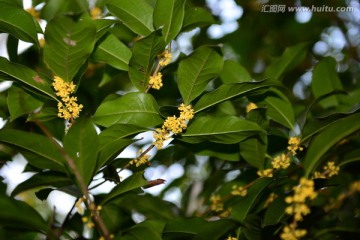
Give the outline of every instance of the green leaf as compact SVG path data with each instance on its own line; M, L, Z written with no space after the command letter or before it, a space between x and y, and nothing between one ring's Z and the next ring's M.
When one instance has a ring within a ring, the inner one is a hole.
M204 110L210 107L227 100L237 97L241 97L249 95L254 92L260 89L266 89L275 86L280 86L278 82L273 80L264 80L257 82L247 82L228 84L224 84L219 87L213 91L203 95L195 105L194 108L196 113Z
M133 49L133 53L129 65L129 76L131 81L135 87L141 91L145 91L148 85L149 78L153 72L153 68L154 62L156 58L164 49L166 45L162 36L160 30L159 30L152 33L148 36L139 40L139 41L135 42Z
M338 120L329 126L321 132L312 138L304 160L305 176L309 177L310 175L316 168L321 162L323 155L329 150L338 142L342 139L360 129L360 124L358 124L360 120L360 113L357 113Z
M129 93L113 100L107 101L102 103L97 110L94 116L94 121L98 124L107 127L119 123L136 125L142 127L152 127L162 123L162 119L159 115L158 111L158 107L156 101L152 95L143 93Z
M246 69L241 65L235 61L231 60L226 60L224 63L223 70L220 77L223 83L233 83L250 82L252 79L250 75Z
M135 173L129 177L127 178L112 189L108 195L106 195L102 201L101 205L103 205L108 202L118 197L123 194L132 190L137 189L147 184L147 182L143 176L144 172L145 171L141 171Z
M34 111L43 105L43 102L38 99L32 95L29 94L13 84L11 88L8 90L8 94L7 101L10 114L11 120L12 121L20 116L30 113Z
M44 60L50 69L58 76L68 82L72 81L75 75L86 62L93 50L95 42L96 28L92 20L84 18L77 21L68 16L61 16L57 16L48 23L46 28L45 35L46 43L44 49Z
M96 41L97 41L105 35L108 31L114 24L118 23L118 21L113 19L97 19L94 21L96 28Z
M222 70L223 64L223 59L221 55L213 48L207 47L202 46L197 49L190 55L185 58L180 62L178 70L178 86L184 102L187 105L204 91L209 82L213 79L217 78L220 74Z
M116 17L126 26L133 31L133 32L143 36L147 36L154 30L153 25L153 9L146 0L134 0L130 1L116 0L109 0L106 5L109 11Z
M0 79L5 80L18 81L30 87L35 90L39 94L49 97L57 101L57 99L51 88L49 82L51 81L43 78L45 77L40 77L38 73L27 67L22 65L10 62L6 58L0 57L0 73L5 74L5 76L0 74Z
M6 32L23 41L38 44L37 31L37 23L30 14L23 9L18 6L4 2L2 1L0 11L0 32Z
M228 219L224 219L213 221L206 221L201 218L192 218L186 219L182 218L178 218L168 222L165 226L162 236L164 240L179 240L184 239L205 240L210 239L214 240L223 239L224 235L228 232L236 227L236 222Z
M305 42L307 43L300 43L296 45L287 48L279 59L275 61L267 68L265 72L265 76L270 78L279 79L286 72L291 70L299 64L306 56L308 51L307 50L309 46L309 43Z
M158 240L162 240L161 233L163 229L165 224L163 221L153 220L146 220L142 222L138 224L137 224L126 232L122 238L122 239L127 240L141 240L145 239Z
M212 24L215 24L216 22L214 18L210 12L203 8L199 7L193 7L185 9L185 12L183 24L183 29L187 31L191 30L197 27L201 27L208 26Z
M286 215L285 208L289 205L281 198L276 198L269 206L266 211L264 217L263 224L264 226L275 225L279 223L284 217Z
M264 169L265 160L265 156L267 151L267 138L263 136L261 140L259 137L252 137L244 141L240 142L240 154L243 159L251 165L259 169ZM262 136L264 135L259 135Z
M12 191L11 196L13 197L22 192L25 191L39 187L46 187L51 186L58 187L67 186L73 184L72 180L67 176L67 175L51 171L47 171L45 172L41 172L34 175L30 178L21 183Z
M111 126L100 133L99 138L99 147L100 151L99 156L99 167L101 167L108 161L115 157L127 146L136 141L137 140L125 139L123 138L128 137L134 135L138 133L147 131L148 129L128 124L118 124Z
M91 119L85 118L80 118L72 125L68 132L65 136L64 141L64 149L74 161L77 168L85 183L85 184L89 184L92 179L95 172L97 166L98 146L98 136L95 129L94 125Z
M15 146L35 154L39 156L46 159L52 163L57 169L53 170L64 170L64 159L55 145L50 139L42 135L37 134L18 130L10 129L2 129L0 132L0 142L11 146Z
M267 115L273 120L291 129L295 128L294 127L295 120L295 116L293 108L291 103L288 99L283 93L278 90L274 89L271 89L267 94L267 95L264 101L267 107Z
M10 198L4 195L0 195L0 212L1 210L0 219L0 225L3 226L12 227L18 229L23 229L45 233L50 230L47 224L37 211L35 210L27 204L23 202Z
M154 20L154 24L157 29L162 29L162 34L164 38L166 45L175 38L180 31L182 26L184 15L185 10L184 9L186 0L157 0L156 3L153 16Z
M117 69L127 71L128 69L128 65L132 54L129 48L119 40L112 34L110 34L97 46L92 56L92 60L99 62L104 62Z
M356 150L350 152L346 154L345 155L341 161L338 166L340 167L344 165L345 165L358 161L360 161L360 149L356 149Z
M182 134L181 140L186 142L197 143L205 141L216 142L214 143L232 144L240 142L251 136L258 134L263 134L264 130L260 128L257 124L234 116L227 116L223 117L201 117L197 118L189 124L188 128L185 134Z
M336 71L336 62L332 57L328 57L321 59L319 63L318 62L313 71L311 86L312 91L315 97L318 98L335 90L343 90L342 85ZM337 95L327 97L319 102L320 105L325 108L334 107L339 105L339 96Z
M247 215L251 213L251 211L256 205L263 192L267 187L273 180L270 178L260 178L256 180L255 181L252 186L248 189L248 194L244 197L239 198L239 200L232 207L232 215L233 219L238 220L236 221L242 222L244 221Z
M237 144L223 144L207 142L202 142L204 143L193 144L195 143L188 144L184 144L184 147L186 147L186 149L189 149L197 155L204 156L215 157L219 159L230 161L238 161L240 160L239 149L239 145Z

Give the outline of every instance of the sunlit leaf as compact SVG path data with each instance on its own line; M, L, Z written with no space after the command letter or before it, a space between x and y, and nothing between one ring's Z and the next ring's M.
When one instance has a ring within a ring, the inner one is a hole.
M84 18L76 21L68 16L57 16L48 23L46 28L45 35L46 43L44 49L44 60L54 74L62 78L68 82L72 81L74 77L87 60L93 50L95 42L96 33L96 29L95 25L91 19Z
M182 140L187 142L196 143L206 141L218 143L228 144L232 144L240 142L251 136L258 134L262 134L265 132L258 125L252 122L237 117L231 116L227 116L223 117L200 117L191 122L187 129L186 133L182 134Z
M185 9L185 12L183 25L183 29L188 31L193 29L197 27L201 27L208 26L212 24L215 24L216 22L210 11L200 7L190 7Z
M118 18L122 23L134 32L140 35L145 36L149 34L154 30L153 25L153 9L146 0L134 0L130 1L116 0L110 0L106 2L106 6L112 14Z
M224 84L215 90L206 94L204 94L194 106L195 112L199 112L204 110L221 102L237 97L242 97L252 93L260 89L265 89L269 88L273 86L280 86L277 81L271 80L263 80L265 81L253 82L247 82L228 84Z
M213 79L217 78L220 74L222 70L223 64L223 60L221 56L214 48L204 47L198 47L192 54L188 56L180 62L178 72L178 86L184 102L187 105L204 91L209 82Z
M123 43L117 39L114 35L110 34L97 46L92 56L92 60L99 62L104 62L117 69L127 71L128 69L128 64L132 54L129 48Z
M142 127L146 127L155 126L159 124L163 121L158 112L158 108L157 104L155 100L150 94L138 93L129 93L125 95L120 97L113 100L107 101L101 104L97 110L94 116L94 121L98 124L107 127L119 123L129 124L136 125Z
M184 8L186 0L157 0L154 10L154 24L157 29L162 28L162 34L166 43L168 43L175 38L180 31L182 26L184 15Z
M235 83L246 82L250 82L252 79L250 75L246 69L243 66L236 62L232 60L226 60L224 63L223 69L220 77L223 83Z

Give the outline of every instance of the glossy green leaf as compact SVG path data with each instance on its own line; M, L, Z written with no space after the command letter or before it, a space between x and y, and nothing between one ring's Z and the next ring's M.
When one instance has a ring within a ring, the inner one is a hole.
M250 75L246 69L241 65L235 61L231 60L226 60L224 63L223 69L220 77L223 83L233 83L250 82L252 79Z
M291 70L295 67L306 57L307 53L307 48L309 47L309 43L299 43L299 44L286 48L286 49L280 58L275 61L266 69L265 74L266 77L272 78L280 80L281 76L286 72Z
M94 121L98 124L107 127L119 123L136 125L142 127L152 127L162 123L162 119L159 115L158 111L158 107L156 101L152 95L143 93L129 93L113 100L107 101L101 104L97 110L94 116Z
M273 180L270 178L260 178L256 180L255 181L252 186L248 189L248 193L245 197L241 197L236 203L236 204L232 206L232 218L240 222L244 221L247 215L251 213L251 211L256 205L263 192L267 187Z
M336 71L336 60L330 57L322 58L318 64L314 68L312 77L311 86L312 91L315 97L318 98L335 90L343 90L342 85ZM339 95L334 95L320 101L319 104L325 108L339 106Z
M272 120L277 122L291 129L295 128L294 127L295 121L295 116L293 108L291 103L288 99L283 93L278 90L274 89L271 89L267 94L267 95L264 101L267 107L267 114Z
M259 169L264 169L265 160L265 156L267 151L267 138L263 136L261 140L260 137L252 137L244 141L240 142L240 154L243 159L251 165Z
M288 216L285 211L285 208L289 206L288 205L282 198L276 198L269 206L266 211L264 216L263 225L266 226L278 224L285 216Z
M340 119L329 126L321 132L312 138L304 160L305 176L309 176L317 167L321 162L323 155L328 151L338 142L342 139L351 134L354 133L360 129L360 123L359 125L360 117L360 113L357 113L341 119Z
M146 220L136 225L127 231L122 238L122 239L129 240L138 240L147 239L158 240L162 240L161 234L165 224L163 221L153 220Z
M38 73L27 67L22 65L10 62L6 58L0 57L0 73L5 74L0 77L1 80L7 80L18 81L23 84L24 84L34 90L39 94L49 97L56 100L57 99L51 88L50 80L46 79L42 76L40 77Z
M34 111L44 104L43 103L43 102L38 99L34 96L29 94L20 88L14 85L9 89L8 94L7 101L11 119L12 121L20 116L27 114Z
M205 141L216 142L214 143L232 144L240 142L251 136L258 134L262 134L265 132L258 125L252 122L233 116L226 116L224 117L201 117L197 118L189 124L187 131L183 134L181 139L186 142L197 143Z
M145 0L134 0L130 1L116 0L108 0L106 6L111 13L118 18L121 22L135 33L144 36L148 35L154 30L153 25L153 9L149 3Z
M127 146L136 141L131 139L123 139L134 135L138 133L147 131L147 129L145 128L127 124L117 124L111 126L100 133L99 138L99 149L100 147L99 156L99 167L101 167L108 161L115 157Z
M64 141L64 148L67 153L74 161L77 168L85 183L85 184L89 184L95 172L97 166L98 146L98 136L95 129L93 122L87 118L77 119L75 123L71 127L68 132L65 136Z
M164 50L166 45L162 36L160 30L159 30L152 33L148 36L139 40L139 41L135 42L134 46L132 50L133 53L129 65L129 75L130 79L135 87L140 91L145 91L148 85L149 78L153 72L153 68L154 62L158 55Z
M44 60L53 73L68 82L72 81L74 77L87 60L93 50L95 42L96 33L96 29L95 25L91 19L84 18L77 21L68 16L57 16L48 23L46 28L45 35L46 43L44 49Z
M157 0L156 3L153 16L154 20L154 24L157 29L162 29L162 34L164 38L166 45L175 38L180 31L182 26L184 15L184 9L186 0Z
M48 225L37 211L27 204L21 201L16 200L4 195L0 195L0 212L1 210L0 219L0 225L3 226L13 227L17 229L23 229L45 233L50 230Z
M59 187L71 185L73 184L72 180L66 175L51 171L47 171L45 172L41 172L34 175L30 178L28 179L16 186L16 188L12 191L11 196L15 196L20 193L24 191L25 191L39 187L48 187L50 186Z
M6 3L2 1L0 11L0 32L6 32L23 41L38 44L37 31L37 23L30 14L23 9L13 4Z
M187 31L191 30L197 27L201 27L208 26L212 24L215 24L216 22L214 18L210 12L204 8L198 7L191 7L185 9L185 12L183 24L183 29Z
M102 62L106 63L115 68L126 71L128 70L128 65L132 54L129 48L114 36L115 35L110 34L97 46L92 56L93 61Z
M109 194L103 199L101 205L103 205L108 202L118 197L123 194L132 190L137 189L146 185L147 185L147 181L145 179L143 175L145 171L139 171L141 172L136 172L132 175L121 182L111 190Z
M220 86L220 87L213 91L203 95L195 105L194 108L196 113L204 110L215 105L224 101L229 100L236 97L241 97L249 95L254 92L260 89L267 89L274 86L280 86L278 82L273 80L263 80L265 81L253 82L247 82L228 84L224 84Z
M72 1L67 0L63 1L46 1L46 3L43 8L42 7L41 14L42 18L49 22L50 21L55 17L59 16L60 15L68 15L75 16L75 17L80 13L87 12L89 9L89 5L87 0L78 0ZM38 4L35 4L34 0L33 1L33 6L35 6Z
M109 29L119 21L112 19L97 19L94 21L96 28L96 41L97 41L107 33Z
M223 59L221 55L213 48L207 47L202 46L197 49L190 55L185 58L180 62L178 70L178 86L182 97L185 104L187 105L204 91L209 82L219 76L222 70L223 64Z
M195 143L188 144L184 144L184 148L185 147L190 150L197 155L204 156L216 157L216 158L225 160L230 161L240 161L239 146L238 144L223 144L208 142L202 142L204 143L193 144Z
M48 160L59 169L64 169L64 159L60 152L52 141L45 136L34 133L11 129L2 129L0 132L0 142L1 142L7 145L19 147L20 148L35 154Z

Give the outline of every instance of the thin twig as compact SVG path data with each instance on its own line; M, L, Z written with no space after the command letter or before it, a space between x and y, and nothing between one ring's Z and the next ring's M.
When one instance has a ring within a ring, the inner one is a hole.
M85 203L87 207L92 213L92 217L98 229L101 234L105 239L106 240L111 240L110 233L107 228L97 209L95 204L92 200L86 184L85 183L79 171L76 166L74 159L71 158L68 154L57 141L55 141L53 136L49 130L40 122L39 121L35 121L35 122L45 134L54 144L62 155L68 164L73 173L86 200Z

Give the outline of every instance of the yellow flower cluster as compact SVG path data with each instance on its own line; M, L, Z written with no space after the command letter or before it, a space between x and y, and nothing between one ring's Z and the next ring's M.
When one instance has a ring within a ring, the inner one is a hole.
M274 169L278 169L280 168L285 169L289 167L290 165L290 157L283 153L281 155L274 158L271 163Z
M187 125L187 122L192 119L194 115L194 111L190 105L186 106L185 104L181 104L178 108L179 111L180 109L180 116L178 117L175 116L169 117L165 120L163 125L161 129L157 128L153 134L155 141L153 144L159 149L161 149L163 145L163 142L170 138L170 132L174 133L172 134L177 134L182 132L186 129Z
M306 235L307 231L304 229L296 229L296 224L294 223L288 225L283 228L283 232L281 233L280 238L283 240L297 240Z
M78 97L70 96L75 90L75 86L76 87L72 82L70 83L65 82L61 77L55 76L54 79L53 86L56 91L56 95L60 97L62 101L58 103L58 117L63 118L66 120L72 120L78 117L81 110L82 110L83 106L76 103Z
M172 54L168 51L170 50L166 50L161 54L159 56L159 64L160 66L164 66L168 65L171 61L172 57Z
M235 185L233 186L232 187L233 190L231 191L231 195L238 196L246 197L244 196L246 196L248 191L247 190L246 188L240 186L239 188L237 185Z
M232 237L230 236L225 240L237 240L237 238L236 237Z
M140 167L138 166L145 164L149 164L149 161L150 155L146 154L144 155L140 154L142 153L141 149L139 152L139 157L138 157L134 159L129 162L130 165L135 164L136 167Z
M210 197L211 205L210 204L210 209L215 212L220 212L224 210L224 206L220 195L214 195Z
M314 172L314 178L329 178L333 176L338 175L340 168L339 166L336 166L334 162L331 161L326 163L328 164L322 168L325 170L322 172L317 172L319 171Z
M159 71L155 76L150 76L149 83L153 89L157 89L158 90L163 86L162 79L162 75Z
M288 142L289 145L287 149L295 156L296 155L296 151L301 151L304 149L300 146L301 140L299 137L290 137L289 141Z
M90 16L93 18L91 19L96 19L100 18L102 14L102 10L98 7L95 7L90 10Z
M261 177L273 177L273 171L274 169L269 168L271 169L266 169L257 171L257 175Z
M252 110L259 108L258 107L255 103L251 102L246 106L246 113L248 113Z
M84 205L85 207L84 203L85 199L83 198L79 198L77 202L75 204L76 209L79 214L82 215L84 214Z
M310 213L310 208L307 206L306 201L308 199L312 200L316 198L317 194L314 190L314 184L313 180L309 180L304 177L300 179L300 184L292 189L294 190L294 196L289 196L285 198L285 202L292 205L286 207L285 212L290 215L294 214L294 217L295 221L302 221L304 216Z
M350 188L350 192L355 192L360 191L360 180L358 181L356 181L351 184Z

